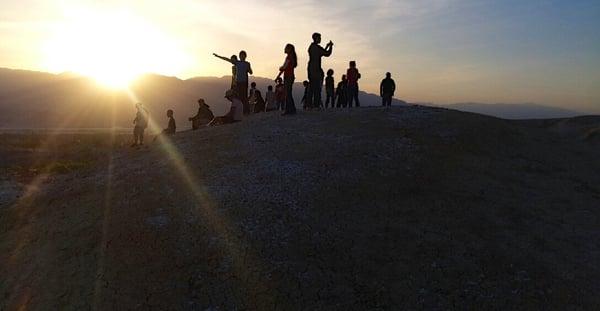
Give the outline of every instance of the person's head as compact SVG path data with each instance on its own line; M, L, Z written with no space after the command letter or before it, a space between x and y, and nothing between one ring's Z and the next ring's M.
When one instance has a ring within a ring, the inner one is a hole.
M273 86L271 85L268 86L268 91L272 91L273 90Z
M346 74L342 75L341 79L343 80L341 81L346 81L347 79L346 75L344 75Z
M202 98L201 97L198 101L199 106L201 106L206 105L205 100Z
M170 109L168 110L167 111L167 117L172 118L173 116L173 111L174 110Z
M252 89L256 88L256 83L254 82L251 83L251 88L254 88Z
M313 42L318 44L321 43L321 34L316 32L312 34L312 36Z
M292 44L288 43L285 47L284 52L290 56L292 60L293 66L294 68L297 67L297 55L295 50L295 46Z
M247 57L247 55L246 51L243 50L239 52L239 57L241 61L245 61Z
M224 97L230 101L232 101L237 95L236 96L236 91L233 89L231 89L226 92Z
M137 103L136 105L136 109L141 111L143 108L143 107L142 103Z
M327 76L333 76L334 72L333 69L329 69L327 72Z
M350 61L349 64L350 68L356 68L356 62L354 61Z
M230 57L231 61L237 61L238 59L239 58L235 55L233 55Z
M308 87L309 83L306 79L304 82L303 80L303 85L304 87Z
M278 84L282 84L283 82L282 78L280 77L276 79L276 83Z
M386 73L386 78L391 78L391 73L389 72Z

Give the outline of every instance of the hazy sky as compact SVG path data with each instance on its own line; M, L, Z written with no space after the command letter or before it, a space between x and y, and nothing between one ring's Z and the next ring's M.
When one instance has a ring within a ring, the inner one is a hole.
M600 113L600 1L448 0L430 0L326 1L308 0L202 1L198 0L84 1L0 0L0 66L57 72L64 71L77 71L92 60L80 57L78 62L71 61L76 53L97 56L89 51L95 41L104 43L103 55L128 55L119 61L124 66L139 54L138 66L150 71L186 78L194 76L222 76L230 73L230 66L211 56L212 51L228 56L245 48L257 76L274 77L284 58L283 47L288 42L295 45L299 54L298 81L306 78L307 49L312 32L322 32L324 42L334 40L334 55L324 61L324 68L334 68L337 78L346 69L348 60L356 60L363 77L361 88L375 93L385 71L391 71L398 85L397 97L413 101L442 103L461 102L534 102L591 112ZM89 38L81 39L81 23L96 23L95 30L116 25L123 28L123 18L135 21L133 28L124 31L127 36L145 38L126 42L119 40L112 44L101 31L93 31ZM66 46L74 55L57 59L56 53Z

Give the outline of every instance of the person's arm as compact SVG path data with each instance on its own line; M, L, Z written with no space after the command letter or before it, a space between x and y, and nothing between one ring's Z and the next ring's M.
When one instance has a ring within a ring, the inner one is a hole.
M395 92L396 86L395 84L395 81L392 80L391 83L392 81L392 96Z
M321 48L322 50L322 55L326 57L328 57L332 54L333 44L329 44L325 49Z
M213 53L213 57L214 56L218 58L233 64L233 63L230 58L227 58L219 55L215 53Z
M380 84L380 97L383 97L384 93L383 95L384 83L385 80L382 80Z
M248 72L251 76L253 74L252 67L251 69L251 65L248 61Z

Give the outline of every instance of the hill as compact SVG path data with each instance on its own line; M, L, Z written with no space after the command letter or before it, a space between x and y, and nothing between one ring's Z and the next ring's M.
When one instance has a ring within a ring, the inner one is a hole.
M462 111L483 114L508 119L537 119L560 118L568 118L583 115L582 113L561 108L553 107L530 103L516 104L503 104L461 103L446 105L445 107Z
M187 118L195 114L198 108L196 101L202 96L217 116L226 112L226 100L222 97L230 84L230 77L200 77L183 80L177 78L150 74L142 76L131 85L131 93L124 91L116 91L100 87L91 79L68 73L59 75L38 72L4 69L0 69L0 128L91 128L130 127L135 113L134 102L143 102L155 121L162 126L165 121L165 111L173 108L178 126L182 129L191 128ZM380 105L380 97L362 92L360 97L364 105ZM264 95L267 85L275 84L269 79L251 76L251 81L255 81ZM297 82L294 92L297 106L304 91L302 85ZM396 100L395 104L404 104L404 102Z
M302 112L292 118L271 114L257 115L230 126L178 133L171 140L137 149L123 147L130 136L99 134L34 135L29 133L1 135L0 154L4 179L0 218L0 309L102 309L255 310L330 310L473 309L593 309L600 304L600 238L600 182L597 141L557 133L537 121L511 121L445 109L411 106L385 111L371 107L349 111ZM558 121L564 125L594 122L580 119Z

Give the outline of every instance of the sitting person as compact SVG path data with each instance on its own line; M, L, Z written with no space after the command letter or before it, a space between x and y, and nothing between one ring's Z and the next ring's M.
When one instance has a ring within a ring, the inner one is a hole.
M273 92L273 86L269 84L265 97L266 104L265 111L267 112L274 111L278 110L278 105L275 92Z
M199 99L198 102L199 106L197 114L194 116L189 118L188 120L192 122L192 129L195 130L209 123L214 117L214 115L209 106L205 103L204 99Z
M231 123L237 122L242 120L243 114L243 105L241 101L238 97L233 89L226 91L225 98L231 102L231 106L228 112L224 116L216 117L207 125L209 126L213 126Z
M176 130L176 125L175 120L173 116L173 110L169 109L166 114L169 119L168 125L166 129L162 129L164 130L158 135L154 138L154 142L159 136L164 135L171 135L175 134Z

